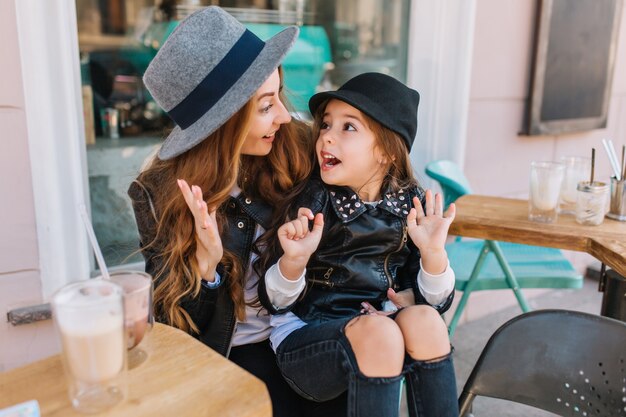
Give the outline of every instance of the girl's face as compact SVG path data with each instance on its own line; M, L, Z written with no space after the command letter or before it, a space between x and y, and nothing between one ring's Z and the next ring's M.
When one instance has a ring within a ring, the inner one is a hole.
M343 101L334 99L328 102L323 115L320 131L316 144L316 151L321 170L322 181L330 185L347 186L359 194L363 201L374 201L379 199L381 187L387 165L386 159L376 144L376 137L367 124L361 112Z
M291 121L291 116L279 98L279 94L281 82L278 70L277 68L272 74L258 90L252 98L254 109L251 118L251 126L242 148L242 154L246 155L261 156L265 156L271 151L273 142L275 138L275 134L279 129L281 125Z

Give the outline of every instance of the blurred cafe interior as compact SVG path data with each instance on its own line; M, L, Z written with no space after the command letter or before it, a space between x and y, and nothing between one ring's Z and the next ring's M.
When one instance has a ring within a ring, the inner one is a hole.
M139 262L137 235L130 205L126 197L126 189L147 157L153 153L171 124L170 120L149 95L141 79L146 68L165 40L183 18L201 7L216 5L223 7L262 39L270 37L288 25L299 25L301 35L283 63L286 76L286 89L294 114L308 119L307 99L316 92L335 88L356 74L369 71L384 72L406 82L410 0L107 0L78 0L76 5L90 198L95 231L107 262L111 266Z

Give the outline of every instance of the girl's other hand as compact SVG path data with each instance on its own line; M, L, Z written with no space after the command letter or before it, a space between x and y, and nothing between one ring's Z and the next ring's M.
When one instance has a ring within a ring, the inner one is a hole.
M310 257L317 248L321 239L324 223L323 216L320 212L315 216L309 208L300 208L296 219L286 223L278 229L278 235L280 243L284 253L280 260L280 267L281 271L286 278L295 279L301 275ZM309 231L309 221L314 220L313 228Z
M200 271L201 277L209 282L213 282L215 278L215 270L223 255L223 248L218 228L216 217L216 208L209 209L203 198L202 190L196 185L189 186L185 180L179 179L177 182L186 203L194 218L194 227L196 234L197 249L196 250L196 258Z

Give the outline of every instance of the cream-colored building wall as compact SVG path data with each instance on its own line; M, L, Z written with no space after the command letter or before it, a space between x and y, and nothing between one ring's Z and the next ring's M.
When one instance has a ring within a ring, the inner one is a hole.
M626 7L623 7L616 64L614 71L612 94L606 128L581 133L553 136L525 136L518 134L522 129L524 113L530 82L537 0L476 0L476 13L468 122L464 169L475 193L500 196L526 198L528 194L530 160L557 160L560 156L571 155L591 156L591 147L596 147L596 180L607 181L610 177L610 166L601 142L604 137L612 139L619 152L622 144L626 144ZM460 322L473 320L490 313L508 307L515 307L517 303L511 290L474 292ZM596 260L584 253L565 251L565 255L582 274ZM547 290L524 290L532 308L534 296L541 294ZM460 299L460 292L455 300Z
M40 303L42 299L36 227L24 100L15 12L15 1L0 1L0 54L2 61L0 68L0 141L2 148L0 155L0 274L0 372L48 355L55 349L52 337L52 326L50 321L34 324L15 327L6 321L6 312L14 307Z
M623 8L616 64L613 81L613 92L609 109L607 128L573 134L554 136L522 136L517 133L521 131L529 86L533 44L533 32L537 4L536 0L477 0L471 85L465 162L465 171L476 193L514 197L527 195L530 160L552 160L564 155L579 155L590 156L592 147L596 148L596 179L608 181L610 174L609 163L601 143L603 137L611 138L616 147L626 143L626 7Z

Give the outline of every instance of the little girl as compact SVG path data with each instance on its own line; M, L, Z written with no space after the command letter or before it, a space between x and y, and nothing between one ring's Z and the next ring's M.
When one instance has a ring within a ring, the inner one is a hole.
M453 204L444 215L441 195L421 190L413 176L409 154L417 129L418 93L391 77L376 73L366 73L353 78L336 91L315 94L308 105L315 119L316 149L320 173L311 178L305 190L291 205L291 220L277 229L278 239L270 240L260 267L269 266L259 292L262 301L273 314L271 340L281 372L292 387L305 398L325 402L347 391L349 416L398 416L401 379L406 376L409 416L458 416L455 376L446 325L440 316L451 304L454 286L454 274L450 267L444 245L455 211ZM396 297L395 290L412 290L411 305L391 314L379 312L385 299Z

